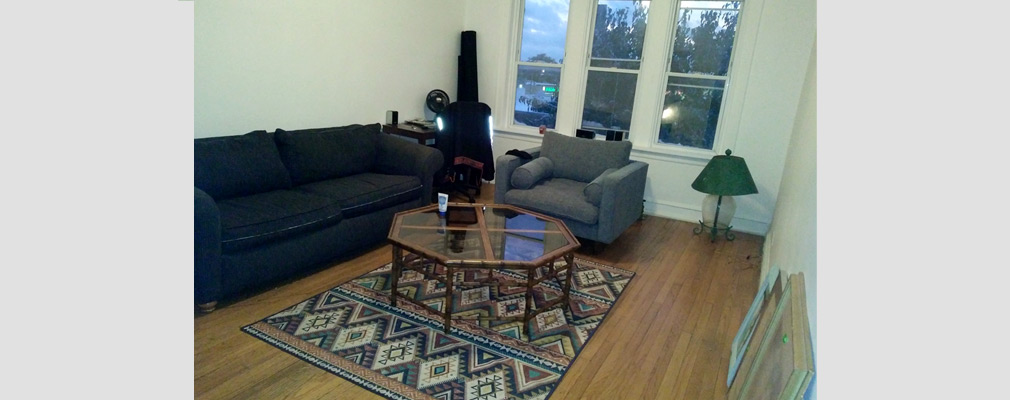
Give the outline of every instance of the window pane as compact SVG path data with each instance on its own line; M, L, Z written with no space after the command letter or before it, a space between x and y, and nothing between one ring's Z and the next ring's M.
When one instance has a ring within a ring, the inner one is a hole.
M647 19L649 1L609 0L602 0L598 3L593 35L591 63L591 67L613 67L638 70L639 66L637 61L641 59ZM625 60L637 60L632 62L621 62Z
M725 82L720 80L694 79L669 77L661 118L660 130L658 139L660 143L673 144L706 149L713 149L716 130L722 99Z
M526 0L525 5L520 54L520 61L527 62L538 62L558 64L563 61L569 9L569 0Z
M680 73L691 73L710 74L723 76L727 74L739 13L740 2L710 1L686 1L681 4L673 45L673 54L670 71Z
M560 67L546 67L519 65L515 98L514 118L516 124L538 127L543 124L548 128L555 128L558 99L558 90L561 71Z
M638 74L595 71L590 70L588 74L584 107L581 127L589 129L598 128L605 128L629 131Z

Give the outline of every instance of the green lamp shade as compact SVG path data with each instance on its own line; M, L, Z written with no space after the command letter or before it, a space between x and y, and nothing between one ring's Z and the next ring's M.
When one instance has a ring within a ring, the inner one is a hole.
M714 156L691 185L696 190L703 193L727 196L745 195L758 193L755 183L743 158L731 155L731 151L727 149L725 155Z

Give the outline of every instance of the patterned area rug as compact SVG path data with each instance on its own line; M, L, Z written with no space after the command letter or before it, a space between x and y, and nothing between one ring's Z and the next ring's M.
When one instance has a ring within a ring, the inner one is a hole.
M568 307L556 307L540 314L520 333L521 322L501 321L452 320L450 335L443 332L443 321L439 313L402 300L395 309L389 305L391 263L247 326L242 330L316 366L390 399L547 399L633 277L633 272L575 258L577 266ZM518 310L520 316L526 303L521 288L505 289L479 287L461 291L453 297L454 316L463 317L508 315ZM439 310L444 307L445 287L437 281L424 279L423 275L405 271L399 282L399 291ZM534 306L561 296L560 286L549 280L538 285L533 297ZM525 282L523 276L506 271L494 271L497 278ZM465 277L458 274L453 278L459 280Z

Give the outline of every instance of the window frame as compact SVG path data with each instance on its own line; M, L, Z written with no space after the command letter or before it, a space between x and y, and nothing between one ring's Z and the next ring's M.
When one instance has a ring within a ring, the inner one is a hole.
M503 96L506 106L506 112L500 127L507 132L539 136L539 128L516 123L515 118L516 90L518 82L518 73L520 66L533 66L560 69L560 77L557 87L558 93L558 109L556 115L555 128L548 128L556 130L563 124L560 116L563 103L567 103L561 95L563 86L566 80L566 67L568 60L570 37L570 33L566 30L565 51L560 64L522 61L521 56L523 28L525 20L525 0L514 0L512 9L511 28L512 34L509 47L509 66L506 78ZM572 11L572 1L569 0L569 31Z
M593 57L592 56L595 26L600 0L594 0L589 2L591 6L586 27L585 54L581 71L580 90L575 112L575 118L572 122L574 129L585 129L582 124L584 118L586 94L589 81L590 71L629 74L636 75L635 86L635 99L632 105L632 115L628 130L629 136L635 123L639 92L642 88L642 71L647 63L646 45L651 27L647 20L641 56L638 62L638 70L614 67L596 67L592 66ZM597 132L594 140L604 140L606 135ZM614 59L594 58L598 60L606 60L627 61L620 59ZM649 0L650 14L653 6L653 1Z
M715 155L723 154L726 148L735 148L742 117L743 104L755 48L757 26L764 0L739 0L742 2L713 146L711 150L679 145L659 143L658 138L666 86L673 55L673 44L677 21L682 0L667 1L650 1L649 18L638 76L628 140L633 143L632 153L643 157L702 165ZM570 0L565 46L565 56L560 65L561 73L555 131L572 135L581 125L591 59L592 28L595 23L597 1ZM507 72L499 76L499 83L503 89L498 98L503 102L505 113L494 129L514 135L517 139L538 141L542 138L537 127L514 124L515 92L520 56L525 0L513 0L510 39L508 43ZM611 72L617 69L602 68ZM663 62L657 61L661 54Z
M665 50L665 62L663 66L662 86L665 90L659 90L656 94L656 112L652 119L648 148L652 151L660 153L702 158L710 158L715 155L722 154L721 149L735 147L737 129L740 115L738 111L734 113L735 117L727 117L727 109L732 105L730 99L738 90L731 90L735 86L745 87L745 85L735 85L737 80L734 76L735 71L742 28L744 22L745 8L750 1L746 0L738 0L741 4L738 10L739 15L727 72L725 76L709 74L670 72L674 52L673 45L680 13L682 0L676 0L669 11L668 20L669 25L666 31ZM712 149L707 149L682 145L663 143L659 142L659 133L664 103L664 94L668 81L672 77L690 79L702 79L724 82L723 93ZM726 124L735 123L733 129L727 129ZM718 9L704 8L699 10L722 10ZM742 95L736 94L734 101L738 97L742 99Z

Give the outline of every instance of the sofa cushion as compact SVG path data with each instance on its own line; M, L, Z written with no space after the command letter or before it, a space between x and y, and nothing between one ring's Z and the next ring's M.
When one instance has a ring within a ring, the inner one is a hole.
M588 201L595 206L599 206L602 198L603 189L602 187L601 180L607 175L619 169L616 168L610 168L606 170L599 176L584 187L583 193Z
M554 164L553 177L571 179L586 183L591 181L609 168L621 168L629 162L632 145L630 141L613 141L589 140L581 138L572 137L549 131L544 134L541 150L541 157L550 158Z
M586 201L585 197L576 195L583 190L585 183L563 178L553 178L541 182L540 184L530 189L511 189L505 195L505 203L514 205L534 211L561 218L579 221L589 225L595 225L598 220L599 208Z
M194 139L194 186L201 189L216 200L290 188L292 183L281 159L271 134L265 131L255 131L242 135Z
M253 247L266 243L290 237L297 234L323 228L337 224L342 220L341 208L338 202L326 197L290 190L280 190L229 199L218 202L221 219L221 237L222 251L226 253Z
M389 175L374 173L363 173L346 177L327 180L298 186L295 190L322 196L334 199L341 204L343 214L345 218L350 218L418 199L422 192L423 187L418 177L403 175Z
M348 176L371 170L375 162L380 125L377 123L369 125L350 125L341 127L310 129L287 131L278 128L275 135L281 158L291 175L291 179L295 185Z
M517 168L512 172L511 184L514 188L523 189L528 189L541 180L551 178L553 169L553 163L549 158L539 157Z

